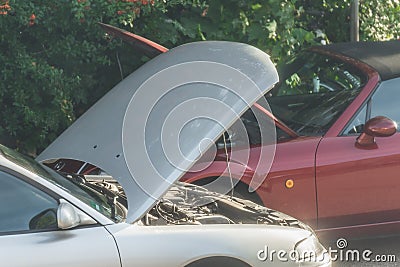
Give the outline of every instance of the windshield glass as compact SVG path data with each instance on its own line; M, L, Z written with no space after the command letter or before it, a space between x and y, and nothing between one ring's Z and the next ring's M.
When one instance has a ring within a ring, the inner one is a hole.
M300 54L288 63L278 68L281 81L266 97L273 113L277 117L293 130L300 135L307 136L320 136L325 134L332 125L359 93L366 82L366 76L354 67L345 63L316 52L306 52Z
M0 145L0 150L5 158L34 173L59 187L88 205L92 208L116 222L123 220L123 217L113 217L112 206L113 204L109 202L105 196L82 183L75 182L72 178L70 179L59 174L53 170L39 163L32 159L4 146Z

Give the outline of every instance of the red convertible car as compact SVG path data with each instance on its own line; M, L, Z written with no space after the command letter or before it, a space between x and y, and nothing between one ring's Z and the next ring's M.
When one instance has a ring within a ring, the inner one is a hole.
M272 114L261 104L256 104L256 108L268 119L273 120L276 126L276 146L275 155L268 174L257 172L259 154L263 147L271 144L264 144L259 137L260 129L252 111L245 113L241 119L246 127L250 144L249 161L244 163L229 161L229 151L241 151L239 136L233 131L228 131L221 140L217 142L217 155L208 167L200 171L188 172L180 181L203 185L209 184L218 177L223 177L229 183L234 179L237 184L232 193L253 200L301 219L309 224L321 234L348 234L371 233L383 234L400 230L400 135L397 131L397 122L400 118L400 41L374 42L344 43L313 47L299 54L290 62L278 68L280 82L265 96L270 107ZM128 33L109 28L108 30L134 44L153 56L167 51L166 48ZM96 168L89 164L75 165L68 163L69 172L73 168L81 174L89 173ZM251 194L249 188L252 178L260 175L264 182ZM53 164L57 168L62 170L64 162L60 161Z
M187 182L205 185L220 176L229 177L240 180L235 189L236 193L302 219L319 231L327 234L369 232L385 233L400 228L400 136L397 132L397 123L400 119L400 41L388 41L386 42L371 42L345 43L314 47L300 54L289 64L280 69L280 82L266 97L271 108L277 129L277 142L275 155L270 171L259 188L253 193L249 193L248 186L253 176L264 175L256 173L257 155L263 145L258 142L257 129L248 131L257 137L249 136L252 145L250 149L250 160L245 164L230 162L229 173L227 169L226 153L221 149L212 165L202 171L189 173L181 179ZM235 133L229 133L226 140L234 149ZM247 116L245 122L251 127L251 116ZM244 173L239 178L235 173Z

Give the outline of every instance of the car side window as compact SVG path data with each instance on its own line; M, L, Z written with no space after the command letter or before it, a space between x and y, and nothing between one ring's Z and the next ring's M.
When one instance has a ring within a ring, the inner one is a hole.
M400 123L400 115L398 107L399 107L400 99L399 88L400 78L396 78L382 82L380 86L374 94L372 98L371 110L371 114L370 118L378 116L384 116L390 118L398 124Z
M53 198L37 188L6 172L0 171L0 234L11 234L17 232L30 232L44 230L52 230L57 229L57 212L58 202Z
M364 126L367 119L367 105L364 105L364 106L361 110L353 119L349 125L347 126L345 132L344 130L344 135L348 135L359 134L363 131Z
M360 134L363 130L364 124L368 119L373 118L377 116L384 116L390 118L398 124L400 123L400 114L398 111L398 106L400 102L400 98L398 86L400 82L400 78L396 78L391 80L385 81L377 88L367 106L366 104L357 115L346 128L343 135ZM368 106L370 104L370 115L367 114Z

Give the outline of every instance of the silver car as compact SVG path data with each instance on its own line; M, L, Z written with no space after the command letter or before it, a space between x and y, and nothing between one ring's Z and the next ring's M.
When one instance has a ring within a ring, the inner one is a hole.
M331 260L311 229L294 218L242 199L209 191L202 187L176 182L199 158L203 156L244 111L268 91L279 80L276 71L267 54L249 45L226 42L200 42L178 47L153 59L121 82L80 118L33 161L6 147L0 146L0 257L4 266L166 266L331 266ZM59 173L37 162L50 162L61 158L74 159L98 166L111 176L87 176Z

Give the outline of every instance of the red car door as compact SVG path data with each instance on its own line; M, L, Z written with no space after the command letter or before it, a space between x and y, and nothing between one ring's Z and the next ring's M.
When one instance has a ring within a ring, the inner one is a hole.
M316 174L318 217L318 228L328 228L379 224L391 222L400 221L400 136L399 132L390 137L377 137L375 145L356 146L356 140L363 128L365 121L376 116L385 116L395 121L400 122L400 112L398 108L400 97L398 90L400 79L394 79L382 82L372 97L368 99L357 115L350 122L341 136L335 137L323 138L318 148L316 159Z
M265 206L278 210L302 220L313 227L317 227L317 213L315 183L315 154L320 138L321 137L309 137L307 138L300 138L287 142L277 144L275 156L270 172L262 185L257 192L261 198Z
M379 223L400 220L400 182L399 178L400 168L400 145L400 134L397 133L394 137L386 138L377 138L377 149L363 149L355 146L356 137L352 136L331 138L324 138L321 142L318 149L316 175L317 181L318 223L319 228L326 228Z

